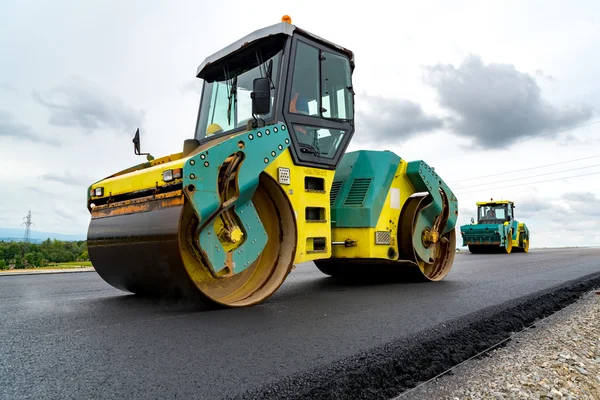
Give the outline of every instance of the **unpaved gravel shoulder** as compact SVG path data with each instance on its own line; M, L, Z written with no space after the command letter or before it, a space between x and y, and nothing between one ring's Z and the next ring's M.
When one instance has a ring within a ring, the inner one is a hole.
M537 323L534 328L513 336L506 346L497 349L480 358L468 361L454 369L451 373L404 393L398 399L430 400L435 399L600 399L600 295L593 292L586 295L579 301Z

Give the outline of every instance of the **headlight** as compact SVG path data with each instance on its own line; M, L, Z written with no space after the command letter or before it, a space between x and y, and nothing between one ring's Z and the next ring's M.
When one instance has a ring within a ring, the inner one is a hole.
M163 171L163 181L168 182L172 181L175 179L180 179L182 176L182 170L180 167L179 169L167 170Z
M91 189L90 192L90 197L92 197L96 196L96 197L104 195L103 194L103 188L101 187L97 187L99 188Z

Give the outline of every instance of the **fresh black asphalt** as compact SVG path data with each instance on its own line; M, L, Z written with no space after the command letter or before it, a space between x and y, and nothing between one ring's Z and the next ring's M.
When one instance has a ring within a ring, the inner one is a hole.
M130 399L177 398L214 399L235 397L254 398L388 398L476 352L514 330L573 301L579 294L600 284L600 249L565 249L561 250L532 250L529 254L485 255L458 254L453 269L444 281L424 284L343 284L320 273L312 264L299 265L278 292L264 304L244 309L222 310L200 310L190 305L141 299L109 287L95 272L45 275L0 276L0 399L36 398L79 399L125 398Z

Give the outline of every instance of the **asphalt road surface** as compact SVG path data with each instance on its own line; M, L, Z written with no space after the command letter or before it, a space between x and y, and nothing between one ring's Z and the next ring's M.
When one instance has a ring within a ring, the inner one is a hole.
M417 337L424 330L472 313L600 272L600 249L533 250L528 254L496 255L457 254L453 269L443 282L422 284L377 284L355 285L340 283L324 275L311 264L299 265L276 294L265 303L251 308L211 311L195 309L192 305L148 301L112 288L94 272L42 275L0 276L0 399L36 398L78 399L85 398L169 399L180 398L218 399L243 393L316 367L324 367L333 362L396 340Z

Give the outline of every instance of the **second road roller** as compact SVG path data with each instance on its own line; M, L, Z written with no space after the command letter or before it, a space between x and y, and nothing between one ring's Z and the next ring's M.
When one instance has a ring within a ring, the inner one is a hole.
M205 59L195 74L203 83L194 137L184 140L181 153L154 158L148 154L147 161L114 174L89 186L87 204L91 217L87 238L90 259L98 274L111 285L122 290L146 296L185 296L228 307L242 307L260 303L276 292L297 263L312 261L324 274L344 278L392 280L407 277L436 282L446 277L453 264L456 246L457 198L435 170L422 160L408 161L390 151L346 151L355 131L354 75L354 52L294 26L286 15L281 22L255 31ZM142 155L138 130L133 141L135 154ZM361 126L365 136L373 127Z
M477 221L472 218L471 223L460 226L460 230L463 241L463 246L468 246L470 252L475 254L480 253L504 253L506 254L523 252L528 254L529 250L531 233L528 227L524 222L520 222L515 219L515 203L509 200L495 200L492 198L488 201L477 202Z

